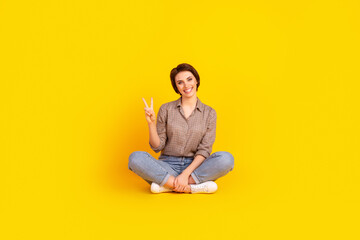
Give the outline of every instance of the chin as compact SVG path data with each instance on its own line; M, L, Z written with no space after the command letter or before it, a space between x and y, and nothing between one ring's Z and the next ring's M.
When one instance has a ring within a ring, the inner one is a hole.
M190 98L194 96L195 94L195 93L191 95L187 95L183 94L182 96Z

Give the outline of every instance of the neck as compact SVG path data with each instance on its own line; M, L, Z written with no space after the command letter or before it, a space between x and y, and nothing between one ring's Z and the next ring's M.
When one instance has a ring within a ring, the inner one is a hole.
M197 101L197 97L196 94L191 97L186 97L182 96L181 98L181 102L182 106L192 106L196 105Z

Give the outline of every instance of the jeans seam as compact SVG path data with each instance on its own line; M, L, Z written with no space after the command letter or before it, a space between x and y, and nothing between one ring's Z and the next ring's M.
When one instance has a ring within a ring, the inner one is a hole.
M159 185L162 186L167 182L170 176L170 175L171 174L167 173L162 181Z
M196 184L200 184L200 181L198 177L195 172L194 170L191 174L191 175L196 183Z

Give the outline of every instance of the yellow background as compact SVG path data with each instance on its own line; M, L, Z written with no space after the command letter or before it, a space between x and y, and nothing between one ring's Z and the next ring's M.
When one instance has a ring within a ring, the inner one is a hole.
M123 239L129 237L140 239L224 239L359 239L359 123L360 6L358 1L145 1L9 1L0 1L1 157L0 177L1 183L1 239ZM192 64L199 72L202 81L197 95L206 104L216 109L218 115L217 137L212 151L230 151L235 157L235 169L217 182L220 189L214 194L151 194L147 183L127 168L129 154L140 149L158 157L148 146L148 133L142 97L148 100L153 96L156 113L161 104L178 99L170 83L170 69L183 62Z

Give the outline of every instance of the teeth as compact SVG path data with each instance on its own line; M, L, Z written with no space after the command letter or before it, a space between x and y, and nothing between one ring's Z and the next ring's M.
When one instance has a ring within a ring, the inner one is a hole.
M183 90L187 93L189 93L192 89L193 88L187 90Z

